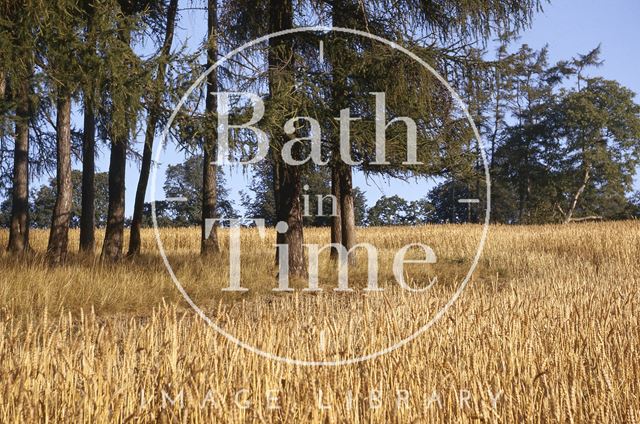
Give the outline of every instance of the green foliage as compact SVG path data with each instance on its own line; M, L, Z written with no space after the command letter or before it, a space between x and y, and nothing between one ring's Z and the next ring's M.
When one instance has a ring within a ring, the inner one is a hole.
M51 178L48 184L31 191L30 214L31 227L35 228L49 228L51 222L56 196L56 182L54 178ZM102 227L106 224L108 201L108 174L103 172L95 174L95 222L98 227ZM81 188L82 172L78 170L72 170L72 202L70 222L70 228L79 228L81 211ZM0 203L0 228L6 228L9 224L9 220L11 208L11 197Z
M585 76L586 68L601 65L599 47L570 61L563 61L552 67L547 66L546 49L536 53L525 46L511 58L511 104L514 111L515 122L504 129L503 144L496 150L494 176L502 195L509 190L513 190L513 196L505 196L505 200L516 198L517 212L506 218L507 222L534 223L595 217L610 219L629 217L627 194L630 190L640 154L640 107L634 101L634 93L614 81ZM502 204L494 202L498 209L504 209Z
M367 224L371 226L415 225L420 225L431 221L434 210L432 205L425 199L408 202L404 199L396 195L390 197L384 196L379 199L367 212Z
M568 92L561 97L557 117L560 121L560 134L566 141L562 164L567 173L585 167L592 167L595 179L603 183L620 185L624 192L630 189L634 172L640 157L640 106L634 102L634 93L617 82L600 78L591 78L586 81L586 86L580 89Z
M156 217L160 226L169 226L182 227L200 225L202 213L202 203L203 161L202 156L192 156L182 163L168 166L164 186L165 197L180 198L185 197L187 202L170 202L164 201L156 202ZM233 218L237 216L232 203L228 198L228 190L226 186L223 172L219 168L217 183L217 215L222 218ZM144 211L144 223L147 227L152 225L151 216L151 205L146 203Z
M275 210L275 204L272 180L272 164L268 161L264 161L253 167L253 178L247 190L241 191L241 203L247 217L258 218L264 218L267 225L274 226L277 222ZM309 216L304 217L304 226L329 226L331 221L332 205L331 199L327 196L331 194L329 167L316 167L308 170L302 176L302 185L309 187L302 194L308 196ZM354 211L356 226L366 225L366 199L362 190L355 186L353 190L354 200ZM323 197L323 216L318 216L318 195Z
M462 204L457 200L462 199L478 198L478 193L470 189L469 185L460 181L454 180L448 180L438 185L431 190L427 197L432 209L431 216L431 222L436 223L454 223L479 222L479 217L484 210L485 206L484 202L477 204Z

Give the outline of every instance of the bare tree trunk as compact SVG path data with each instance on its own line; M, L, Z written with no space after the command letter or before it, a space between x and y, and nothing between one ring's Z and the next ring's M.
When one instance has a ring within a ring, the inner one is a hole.
M580 197L584 191L587 185L590 178L590 170L588 165L586 165L584 175L583 182L575 194L570 208L566 213L564 223L566 224L572 221L575 210Z
M280 199L280 191L281 181L280 174L280 168L278 165L279 161L278 157L278 153L271 150L271 162L270 164L272 172L272 184L274 195L275 218L278 220L282 214L281 210ZM277 254L276 259L277 261Z
M343 165L340 170L340 179L341 197L340 197L342 245L349 251L356 243L356 233L355 218L354 201L352 185L352 169L347 165ZM350 262L355 262L355 255L349 255Z
M5 133L6 111L6 106L4 102L6 101L6 75L4 69L0 68L0 137L4 137Z
M350 166L342 162L339 154L338 137L334 142L335 147L334 154L334 170L332 170L332 183L335 177L339 183L337 186L339 195L335 195L339 200L339 216L335 221L340 220L340 243L349 251L356 243L355 213L352 182L352 170ZM343 27L351 27L358 26L359 18L352 22L354 11L360 18L358 5L351 1L337 0L333 3L332 12L332 22L334 26ZM347 89L347 84L343 73L333 71L333 88L334 116L338 116L340 110L348 106L345 101L344 94ZM337 66L340 62L339 52L336 58L332 56L332 60ZM333 229L334 224L332 228L332 241L333 243L334 232L338 234L337 228ZM350 262L355 262L355 255L349 255ZM332 249L332 256L336 255L335 249Z
M286 164L278 154L275 165L278 174L279 186L276 192L277 198L278 220L288 223L287 231L283 234L278 236L278 244L287 244L289 253L288 266L290 276L306 278L307 274L306 259L303 244L303 220L301 202L302 188L300 167ZM271 98L284 103L294 90L294 66L293 49L290 38L286 36L268 40L270 44L269 55L269 86ZM293 27L293 5L292 0L270 0L270 22L269 27L270 33L289 29ZM272 142L277 152L285 144L289 137L282 133L273 137Z
M126 159L127 138L122 136L117 138L112 142L110 159L108 180L109 190L108 213L104 241L102 251L102 259L113 261L119 260L122 256L123 247L124 231L125 197L125 181Z
M304 240L303 235L303 216L301 200L302 193L301 172L300 167L285 165L281 165L281 180L280 193L281 215L278 219L287 223L288 228L287 232L279 236L283 239L282 242L288 246L289 252L289 259L288 264L290 276L294 276L306 278L307 274L307 264L303 244Z
M17 101L16 108L15 141L11 214L9 239L7 250L12 253L21 253L29 250L29 207L28 203L29 185L29 121L30 117L29 96L29 80L25 78L17 84L15 96Z
M6 76L4 70L0 68L0 102L2 102L5 100L6 86Z
M588 216L576 218L571 218L570 222L575 222L594 221L603 220L604 218L603 216L595 215L590 215L592 216Z
M95 88L92 80L87 87L84 88L84 103L83 110L84 118L83 129L82 162L81 205L80 228L80 252L89 254L93 254L95 249L95 112L94 107L95 101L94 97L95 93ZM92 46L92 54L95 54L95 40L93 40L93 23L94 9L91 2L87 1L84 6L87 18L87 25L86 29L88 44Z
M143 215L144 203L151 165L152 147L153 140L155 133L155 119L149 117L147 123L141 168L135 197L133 214L130 231L129 246L127 256L139 255L141 248L141 230Z
M337 164L333 163L331 170L332 186L331 184L332 194L335 198L334 202L337 202L335 209L337 213L331 219L331 243L334 244L342 243L342 237L341 214L340 212L341 208L340 174L337 168ZM338 259L338 253L337 249L331 249L330 257L334 259Z
M217 224L212 227L210 235L206 233L206 219L214 219L217 215L216 211L217 195L217 166L211 163L217 159L217 139L215 126L207 125L207 129L204 139L204 148L202 202L201 241L201 255L215 254L220 251L217 232ZM218 58L217 33L218 29L217 14L217 0L208 0L208 35L207 60L207 68L213 65ZM206 117L210 121L217 113L217 100L214 94L217 90L217 69L207 75Z
M111 149L108 178L108 211L104 242L103 242L101 258L108 261L114 262L122 258L124 241L125 199L125 189L126 157L130 126L128 122L123 128L118 128L112 132ZM131 37L129 30L120 28L119 33L119 38L125 44L130 45ZM121 105L115 105L115 107L125 107Z
M95 115L92 96L88 96L85 91L84 100L84 120L82 154L82 175L81 198L80 235L80 251L86 253L93 254L95 247Z
M53 213L47 252L50 262L56 264L63 262L66 258L68 250L68 237L70 216L72 205L71 156L71 94L64 91L58 94L57 109L56 136L57 151L56 198Z
M141 237L140 233L142 222L145 196L148 184L152 159L153 144L162 104L162 90L164 86L165 75L174 33L177 10L178 0L171 0L167 11L166 34L160 54L156 78L156 90L153 94L153 98L148 112L146 129L140 175L137 186L132 220L131 225L128 255L139 255L141 247Z
M274 197L275 216L276 224L281 221L283 218L281 195L281 168L278 156L278 153L271 149L271 156L272 182ZM278 232L276 234L276 244L285 244L285 235ZM279 254L277 249L274 256L274 261L277 265L279 261Z

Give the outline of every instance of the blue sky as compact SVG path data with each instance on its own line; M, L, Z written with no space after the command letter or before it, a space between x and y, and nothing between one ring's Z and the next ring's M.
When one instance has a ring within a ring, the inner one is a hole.
M549 45L551 62L569 58L579 53L585 53L600 44L602 45L602 57L606 63L595 72L603 77L617 80L637 93L640 93L640 49L637 45L640 39L640 27L637 23L637 19L640 14L640 2L636 0L558 0L544 6L544 12L537 14L531 28L523 32L519 41L514 46L525 43L536 49ZM365 191L369 204L373 204L380 196L397 194L409 200L414 200L425 196L434 183L424 180L407 183L395 180L384 180L380 178L366 180L362 174L354 177L354 185ZM183 13L179 24L178 39L191 45L196 45L201 42L203 35L205 11L189 11ZM126 214L131 215L139 171L136 163L130 163L127 171ZM227 173L231 197L238 204L240 190L245 189L249 182L250 177L237 170ZM160 174L170 164L182 162L182 158L169 146L161 159ZM108 167L108 156L104 154L97 162L100 171L106 171ZM159 175L157 199L163 198L162 188L163 176ZM635 187L640 190L640 180L636 177ZM147 201L152 200L150 189L147 194ZM174 49L179 41L175 40ZM640 102L640 96L635 97Z

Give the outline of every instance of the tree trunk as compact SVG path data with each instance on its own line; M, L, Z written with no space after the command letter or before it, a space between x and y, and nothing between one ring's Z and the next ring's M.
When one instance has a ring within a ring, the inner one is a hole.
M95 179L95 115L92 96L87 95L85 90L84 101L84 119L82 153L82 174L81 197L80 236L80 251L89 254L93 254L95 247L95 189L94 185Z
M108 178L108 207L107 220L101 258L108 261L114 262L121 259L123 253L124 235L125 205L125 189L126 157L130 125L128 122L124 127L120 127L112 131L111 138L111 149ZM131 37L129 30L120 28L119 33L119 37L121 41L127 45L130 45ZM114 105L114 107L124 107L124 105Z
M355 214L352 181L352 170L350 166L342 162L339 152L339 137L335 137L334 144L334 161L332 173L332 182L334 178L333 171L338 175L334 176L339 182L338 186L339 190L336 196L339 200L339 217L331 222L340 221L340 243L349 251L356 243ZM343 0L337 0L333 3L332 14L332 22L334 26L343 27L357 27L360 19L358 5L352 2ZM333 88L334 116L338 116L340 110L348 106L343 94L347 91L347 83L343 72L333 71ZM341 62L339 53L332 55L332 62L337 65ZM332 224L332 243L334 234L338 234L337 228L333 228L338 224ZM355 262L355 255L349 255L350 262ZM332 249L332 256L336 255L335 249Z
M337 164L333 163L331 170L331 179L332 177L331 186L332 194L335 198L336 206L336 215L332 216L331 221L331 243L334 244L342 243L342 239L341 212L340 214L341 206L340 173L337 168ZM338 250L332 248L329 256L333 259L338 259Z
M104 241L102 251L102 258L111 261L117 261L122 257L124 230L125 198L125 181L127 136L121 136L112 141L109 169L108 181L109 189L108 214Z
M302 188L300 167L286 164L278 154L275 165L278 173L279 185L277 192L278 196L278 220L286 222L288 226L286 233L278 236L278 243L287 245L289 250L288 267L290 276L306 278L307 274L306 259L303 244L303 217L301 203ZM271 99L280 102L289 102L294 89L294 60L292 43L289 37L285 36L269 40L269 86ZM269 33L293 28L293 4L291 0L270 0L270 16ZM278 132L273 136L271 141L275 150L279 152L289 138L286 134Z
M6 97L6 75L4 70L0 67L0 137L5 137L5 124L7 116L6 103L5 105Z
M17 84L15 96L17 102L16 107L15 141L14 156L12 202L9 239L7 250L11 253L21 253L29 250L29 207L28 203L29 187L29 121L30 117L29 96L29 80L25 78Z
M584 191L587 185L590 178L590 172L589 167L590 166L586 165L584 175L583 182L575 194L570 208L565 215L565 219L564 223L566 224L572 221L575 210L580 197Z
M68 250L68 237L70 216L72 205L71 157L71 94L64 91L58 94L56 131L57 161L56 186L57 190L50 231L47 253L50 261L55 264L63 262L66 258Z
M283 214L283 210L281 198L281 167L277 152L272 149L270 158L271 162L272 176L272 183L274 196L275 218L276 224L282 220ZM285 244L285 235L278 232L276 234L276 244ZM279 254L277 249L274 256L274 261L277 265L279 261Z
M155 133L155 126L156 122L154 118L149 117L147 123L140 174L136 191L133 214L130 231L130 235L129 246L127 255L132 256L139 255L141 248L141 230L143 215L144 203L151 165L152 147L153 140Z
M282 213L281 211L280 198L280 188L281 184L280 179L280 169L278 157L278 153L271 150L270 165L272 173L272 184L274 196L274 209L276 222L279 219ZM276 254L276 262L278 257Z
M0 69L0 102L5 102L6 84L6 78L5 73L3 69Z
M306 278L307 274L307 266L303 243L303 216L301 200L302 193L301 172L300 167L286 165L282 165L281 170L280 202L281 204L281 216L277 219L287 223L288 227L286 233L280 235L283 244L287 244L289 251L289 275L299 277Z
M95 89L93 81L89 81L88 87L84 87L84 104L83 108L84 120L83 127L82 162L81 203L80 228L80 252L89 254L93 254L95 249L95 112L94 108L95 102ZM92 54L95 55L95 42L93 32L93 21L95 10L91 2L87 0L84 4L87 22L86 30L87 38L87 42L92 48Z
M140 234L143 216L144 202L150 173L152 158L153 144L162 104L162 93L168 60L173 39L178 0L171 0L167 11L166 34L160 54L156 78L156 90L153 94L153 98L148 113L140 175L137 186L132 220L131 225L128 255L139 255L141 247L141 236Z
M206 219L214 219L217 215L216 211L217 193L217 166L211 163L217 159L217 138L216 127L212 125L207 125L207 129L204 139L203 181L202 196L201 247L201 255L215 254L220 251L217 232L217 224L212 227L210 234L206 234ZM208 35L207 60L207 68L211 67L216 61L218 56L217 35L218 28L217 15L217 0L208 0ZM217 69L207 75L206 115L208 120L212 121L217 112L217 100L214 94L217 90Z
M341 187L340 205L342 245L349 251L356 243L356 236L355 217L354 202L352 184L352 171L351 167L345 164L340 168L340 189ZM349 258L351 263L355 262L355 255L350 255Z
M588 216L576 218L571 218L570 222L579 222L590 221L603 220L604 218L603 216L595 215L590 215L592 216Z

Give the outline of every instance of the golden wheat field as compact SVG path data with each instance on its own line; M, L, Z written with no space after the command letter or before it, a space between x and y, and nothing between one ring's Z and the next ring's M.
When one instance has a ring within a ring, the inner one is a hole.
M46 249L47 231L32 232L33 255L26 262L0 254L0 422L320 422L506 422L601 422L640 423L640 222L623 222L551 226L492 226L478 267L458 300L429 329L399 348L370 360L339 366L305 366L269 359L238 346L214 330L188 305L170 278L158 252L152 230L145 230L143 256L107 266L92 258L71 255L64 266L51 269L40 255ZM359 239L377 245L380 257L379 282L382 292L365 292L367 272L366 260L359 253L357 267L350 269L351 292L334 292L337 273L332 262L323 256L320 265L320 293L302 292L305 281L293 281L294 293L275 293L274 232L261 239L255 229L242 230L242 280L246 293L226 293L228 233L221 229L222 256L203 260L198 257L198 229L161 229L161 237L169 262L185 290L212 323L251 346L274 355L305 361L336 361L371 354L403 340L428 323L455 292L469 268L482 230L475 225L445 225L410 228L366 228L359 231ZM427 241L439 257L435 265L410 264L404 269L408 285L430 289L419 293L399 289L391 271L392 256L402 245ZM328 243L327 229L307 229L305 235L307 242ZM78 233L72 232L71 250L76 251ZM7 232L1 232L0 244L6 245Z

